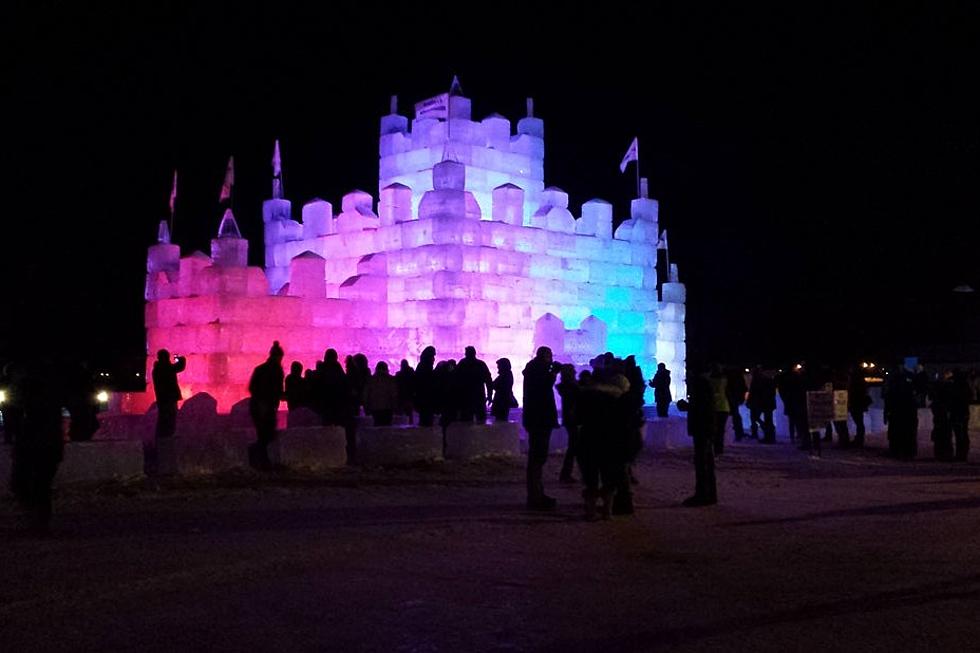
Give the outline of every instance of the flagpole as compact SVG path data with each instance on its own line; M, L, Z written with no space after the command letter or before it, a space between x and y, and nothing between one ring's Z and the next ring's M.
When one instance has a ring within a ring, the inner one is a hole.
M636 152L636 175L637 193L636 197L640 199L640 164L638 142L638 137L636 140L637 145Z
M169 229L172 242L173 241L176 207L176 193L177 171L175 168L173 182L170 206L170 222Z

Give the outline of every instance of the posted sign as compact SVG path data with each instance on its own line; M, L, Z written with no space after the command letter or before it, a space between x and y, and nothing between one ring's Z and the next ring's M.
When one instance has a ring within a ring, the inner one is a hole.
M847 390L836 390L833 392L834 414L834 421L846 421L848 418L848 407Z
M809 431L816 431L824 429L827 424L835 420L834 392L830 390L822 391L809 391L806 393L808 424Z

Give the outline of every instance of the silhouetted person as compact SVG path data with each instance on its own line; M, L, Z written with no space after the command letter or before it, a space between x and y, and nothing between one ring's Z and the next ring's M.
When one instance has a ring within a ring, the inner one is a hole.
M574 463L578 456L580 430L579 415L579 406L582 389L576 380L574 366L567 364L561 366L559 382L556 387L561 399L561 422L567 433L568 443L559 476L560 482L567 483L575 482L573 475Z
M415 372L406 359L402 359L400 363L400 370L394 375L398 389L398 412L407 416L409 425L414 423L414 418Z
M953 434L950 419L950 404L952 392L952 376L951 372L945 372L934 381L929 391L930 408L932 413L933 423L931 438L934 444L934 455L937 460L948 461L953 459Z
M635 356L630 355L617 364L619 371L625 378L629 386L623 399L624 407L628 414L629 427L626 434L626 482L636 484L638 480L633 473L633 464L643 445L643 428L644 422L643 407L645 403L644 395L646 386L642 373L642 369L636 363ZM629 487L620 489L616 496L615 514L632 514L632 493Z
M309 407L309 395L307 385L307 380L303 378L303 366L301 362L297 361L292 361L290 368L290 373L285 377L284 388L284 394L288 410L292 411L298 408Z
M362 353L358 353L353 356L352 362L353 368L353 375L350 369L347 375L350 393L353 415L358 416L361 412L361 408L364 404L364 395L367 383L371 377L371 373L368 358Z
M967 462L970 444L968 428L969 424L969 408L972 398L972 394L967 376L962 370L955 370L951 379L949 406L949 422L954 437L955 447L954 460Z
M523 371L523 387L524 407L522 421L528 436L527 497L527 507L532 510L552 510L557 505L555 499L546 495L543 486L543 466L547 462L551 432L557 425L557 410L554 394L554 386L558 370L552 359L552 350L543 346L538 348L535 358L528 362Z
M863 371L856 366L851 369L847 387L848 399L848 411L855 424L855 436L852 444L856 447L863 447L866 433L864 418L864 414L871 405L871 398L869 394Z
M831 430L836 431L838 439L838 446L842 448L847 448L851 445L847 418L840 420L833 420L831 424L828 424L826 433L830 436ZM838 391L848 391L849 383L847 373L845 369L841 367L836 367L831 374L831 380L832 388L835 392L835 396ZM850 412L850 407L848 404L848 412Z
M735 441L740 441L745 437L744 428L739 409L745 402L747 392L748 388L746 384L744 375L740 369L736 368L729 368L726 372L726 396L729 404L730 416L731 417Z
M657 416L663 418L668 417L668 410L672 400L670 388L671 380L671 374L664 363L658 363L657 370L653 378L648 384L654 389L654 398Z
M63 455L64 440L62 409L66 399L60 376L46 360L25 365L14 365L8 399L4 407L6 427L13 435L13 454L11 474L12 491L24 513L25 526L37 534L47 534L52 511L52 484Z
M436 411L436 394L434 370L436 353L435 347L427 346L422 351L415 373L415 406L419 413L419 426L432 426L434 422L434 415Z
M455 359L448 359L437 364L434 374L438 411L440 415L440 425L443 429L444 434L450 423L458 419L460 400L459 384L457 383L455 374L457 366Z
M721 456L724 451L724 443L725 425L730 412L727 396L727 380L720 365L714 365L708 379L712 390L714 413L715 411L714 428L712 437L714 456Z
M925 408L930 383L928 374L923 365L917 364L914 372L912 375L912 384L916 399L917 408Z
M915 458L917 451L917 401L910 376L903 368L899 367L889 377L883 394L885 406L884 415L888 428L889 451L891 455L903 459Z
M165 349L160 349L152 370L152 378L158 413L156 432L156 439L173 436L176 426L177 404L182 398L177 379L177 375L186 369L186 358L177 355L171 363L169 352Z
M642 369L636 362L635 355L629 355L623 360L622 367L622 373L628 382L630 386L627 392L629 396L629 403L635 408L638 413L642 414L642 408L645 403L644 395L646 386L646 382L642 373Z
M316 397L315 401L319 408L324 425L346 426L350 418L349 400L350 392L345 372L340 363L337 351L331 348L325 351L323 360L317 363L316 383L314 393Z
M256 430L257 440L250 448L250 463L257 468L266 470L271 468L271 462L268 455L268 445L275 439L278 406L282 398L284 378L282 363L284 353L277 340L271 347L268 359L254 369L249 382L250 404L250 413Z
M381 361L376 364L375 373L368 381L365 391L365 411L371 415L375 426L391 426L394 412L398 405L398 388L395 377L391 376L386 362Z
M789 425L789 437L791 442L797 440L804 442L809 441L809 432L806 420L806 389L802 369L795 366L791 369L783 372L777 377L777 387L784 406L784 412L787 417Z
M99 408L96 389L91 372L84 361L76 364L68 366L65 373L67 407L71 416L70 426L68 435L71 441L90 441L100 426L97 416Z
M776 393L776 386L772 379L767 376L761 366L756 366L752 375L747 404L750 410L751 434L754 439L758 439L758 432L760 424L763 432L763 443L775 443L775 427L773 419L773 413L776 407L775 397Z
M586 520L595 518L597 501L601 499L601 517L608 520L612 514L632 514L631 493L627 470L630 453L631 432L635 425L634 401L628 397L630 385L620 365L608 365L604 362L603 366L595 370L592 383L582 388L578 397L577 412L581 423L577 456L584 486L583 493Z
M679 410L688 412L687 426L688 434L692 437L694 448L694 461L696 481L694 495L684 500L683 505L691 507L711 505L717 503L717 496L713 446L714 434L716 426L715 391L707 376L695 373L688 376L688 399L679 401L677 405Z
M486 422L486 414L487 398L492 395L492 376L485 362L476 357L476 349L472 346L466 346L464 357L457 365L455 375L459 396L459 419L464 422L471 422L475 418L478 423Z
M498 373L492 384L492 394L490 399L492 415L497 422L508 422L510 409L517 406L517 402L513 392L513 386L514 382L511 361L506 358L500 358L496 363Z

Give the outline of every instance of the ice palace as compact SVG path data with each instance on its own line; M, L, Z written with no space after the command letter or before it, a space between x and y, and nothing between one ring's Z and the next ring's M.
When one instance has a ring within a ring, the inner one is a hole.
M597 198L583 204L577 217L569 210L567 192L544 183L544 121L534 116L532 100L513 131L510 120L496 113L474 121L469 98L451 92L416 104L414 120L398 113L397 98L380 122L379 198L358 189L342 196L339 213L331 202L315 199L303 205L298 221L277 177L273 178L272 197L263 203L265 268L248 266L248 241L242 238L232 212L226 209L208 255L198 251L184 257L162 222L157 245L149 247L146 284L147 379L158 348L187 355L187 370L179 377L185 398L202 391L216 398L221 413L246 396L251 370L265 359L272 341L278 340L286 352L285 365L296 359L311 368L330 346L342 356L362 352L374 363L384 359L395 370L403 357L414 365L424 347L434 345L439 359L460 358L468 344L492 367L496 358L509 357L516 371L515 392L520 393L520 371L539 345L551 346L557 360L584 366L597 353L634 354L648 379L660 361L673 371L675 397L684 396L685 292L674 265L665 264L666 244L658 226L658 202L647 197L645 179L626 219L614 230L613 205ZM128 403L131 411L144 411L154 396L149 392Z

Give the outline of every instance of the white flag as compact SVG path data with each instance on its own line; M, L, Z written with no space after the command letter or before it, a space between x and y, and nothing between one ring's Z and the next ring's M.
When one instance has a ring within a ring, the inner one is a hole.
M221 202L230 199L234 182L234 165L233 156L230 155L219 200Z
M629 148L620 164L620 169L621 173L624 173L627 166L630 161L638 161L638 140L635 136Z
M175 204L177 193L177 171L175 168L173 178L172 188L169 201L169 207L171 215L173 215L175 211Z
M273 157L272 159L273 175L276 179L281 176L281 160L279 142L277 138L275 141Z
M417 119L428 118L447 119L449 106L449 93L444 93L415 104L416 116Z

